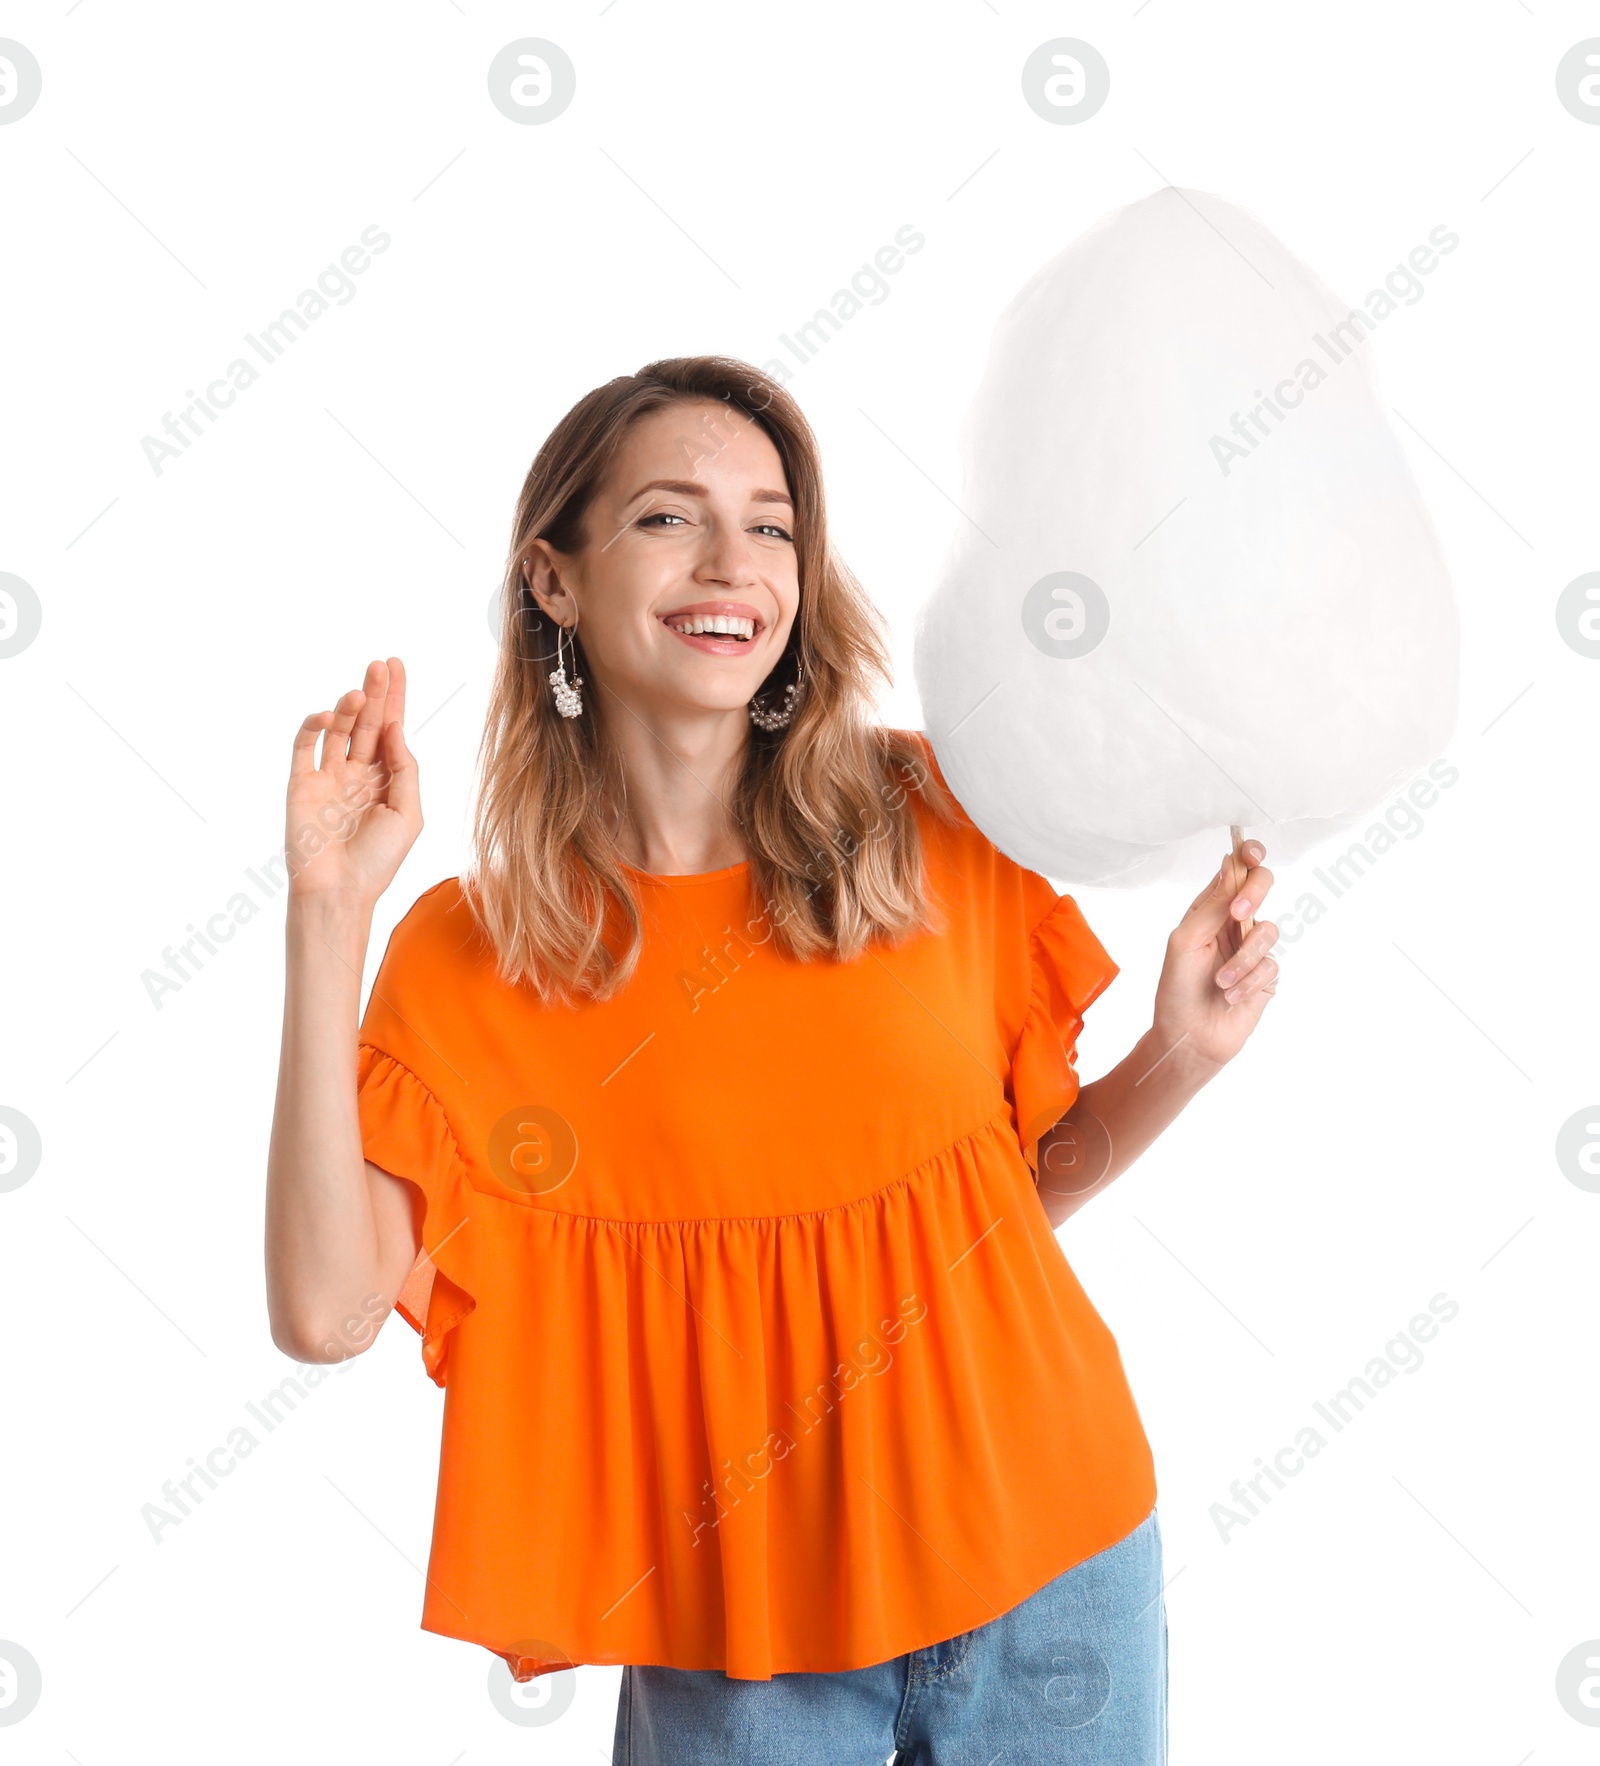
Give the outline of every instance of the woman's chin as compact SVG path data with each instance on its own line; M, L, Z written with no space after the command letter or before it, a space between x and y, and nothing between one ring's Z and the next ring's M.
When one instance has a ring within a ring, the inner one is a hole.
M730 677L709 682L703 680L675 681L669 685L658 681L639 688L628 696L628 703L644 716L660 715L665 718L748 716L748 706L760 683L738 682Z

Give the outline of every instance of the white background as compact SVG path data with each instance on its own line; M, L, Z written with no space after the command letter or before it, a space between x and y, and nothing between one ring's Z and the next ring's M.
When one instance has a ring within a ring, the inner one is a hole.
M958 429L996 314L1030 273L1100 215L1172 181L1248 207L1353 306L1440 223L1462 242L1376 335L1376 370L1453 569L1464 631L1455 781L1397 846L1337 899L1311 877L1323 851L1280 873L1267 917L1316 889L1329 911L1281 948L1282 986L1252 1044L1125 1177L1062 1229L1063 1248L1118 1339L1156 1456L1171 1619L1173 1761L1592 1762L1600 1737L1557 1702L1557 1664L1600 1631L1595 1485L1597 1195L1562 1174L1557 1129L1595 1101L1595 730L1600 667L1562 642L1553 611L1562 585L1597 566L1594 313L1600 136L1556 101L1555 65L1598 16L1563 0L1042 6L1011 0L819 7L684 4L137 6L14 4L0 22L43 66L41 101L1 135L5 520L0 559L43 603L39 640L0 666L7 912L1 1100L40 1128L39 1173L0 1200L6 1423L0 1631L40 1662L44 1697L4 1743L19 1763L201 1757L588 1762L608 1758L618 1669L582 1668L572 1709L549 1726L515 1726L490 1701L494 1657L418 1629L443 1399L398 1319L157 1544L140 1514L294 1368L267 1335L261 1209L282 1000L282 895L158 1010L140 978L278 851L292 732L391 652L405 659L428 825L380 910L368 967L417 893L465 864L472 766L493 652L487 617L522 476L549 426L590 386L660 355L715 350L761 362L908 222L927 245L790 383L822 440L837 542L893 625L898 679L882 718L916 726L911 624L959 517ZM372 223L393 246L183 457L154 473L140 445ZM1145 1029L1164 940L1200 880L1077 898L1124 973L1091 1012L1079 1062L1093 1078ZM1224 1542L1210 1512L1441 1292L1460 1314L1284 1491ZM1070 33L1110 63L1110 101L1080 126L1051 126L1023 103L1018 73L1039 42ZM547 126L517 127L487 100L492 55L530 34L557 41L578 68L575 102Z

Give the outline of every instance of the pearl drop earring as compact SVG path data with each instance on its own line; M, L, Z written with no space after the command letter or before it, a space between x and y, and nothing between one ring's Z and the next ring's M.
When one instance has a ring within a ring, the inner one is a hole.
M796 664L796 679L785 687L782 708L775 710L762 705L762 695L758 693L747 705L751 722L765 731L774 731L787 728L791 722L803 678L803 669L797 657Z
M583 677L576 677L572 683L567 683L565 665L562 659L562 640L567 628L558 622L558 666L546 677L552 687L557 711L562 717L571 718L581 715L583 708L581 695L578 690L583 684ZM575 661L575 637L573 643L574 665Z

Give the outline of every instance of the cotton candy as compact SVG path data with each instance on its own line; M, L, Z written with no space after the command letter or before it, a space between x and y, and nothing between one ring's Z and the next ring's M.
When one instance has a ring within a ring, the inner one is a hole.
M1378 289L1355 312L1249 213L1205 192L1169 187L1107 216L1037 271L1001 316L963 433L963 519L915 632L914 667L927 729L946 780L975 823L1014 861L1064 883L1113 885L1207 872L1233 823L1260 837L1276 865L1353 825L1439 754L1457 719L1458 623L1442 548L1373 380L1370 335L1409 322Z

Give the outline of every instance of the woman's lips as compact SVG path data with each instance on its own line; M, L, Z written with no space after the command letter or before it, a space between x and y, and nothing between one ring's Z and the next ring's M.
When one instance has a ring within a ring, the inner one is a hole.
M754 646L754 640L741 640L727 635L711 634L701 634L687 635L667 625L668 630L682 641L707 653L731 656L749 652Z

